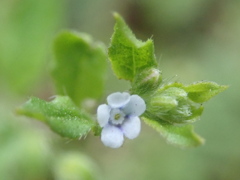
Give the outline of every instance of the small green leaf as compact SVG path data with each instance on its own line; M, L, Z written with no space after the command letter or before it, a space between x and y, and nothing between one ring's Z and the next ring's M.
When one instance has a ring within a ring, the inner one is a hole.
M111 39L111 43L108 54L114 71L118 78L133 81L134 77L142 70L146 68L157 67L157 63L155 58L153 41L150 39L145 42L138 40L126 24L123 19L119 14L115 13L114 15L116 22L114 29L114 33Z
M179 126L168 123L159 119L154 120L146 117L142 117L142 118L145 122L145 123L154 128L160 133L163 138L165 138L168 143L185 148L191 147L195 147L203 144L204 143L204 139L202 138L193 131L193 126L189 125L183 125Z
M229 86L218 85L217 83L213 82L200 82L187 86L184 88L188 94L188 97L193 101L198 103L202 103L207 101L213 97L214 96L227 89L228 87Z
M66 95L70 96L75 103L78 104L85 98L99 98L102 94L104 85L104 81L106 66L106 60L107 58L103 44L93 43L91 39L88 35L82 33L70 32L66 31L59 34L54 43L55 60L56 64L52 74L54 78L56 86L57 93L61 95Z
M90 130L94 128L96 124L89 116L89 115L81 111L74 104L69 97L65 96L57 96L53 101L47 102L38 98L33 97L17 110L17 113L29 117L42 121L49 125L52 130L64 137L71 138L76 139L74 138L79 138L88 134Z

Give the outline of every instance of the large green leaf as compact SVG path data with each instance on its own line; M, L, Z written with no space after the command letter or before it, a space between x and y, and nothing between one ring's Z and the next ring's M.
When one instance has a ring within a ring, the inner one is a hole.
M142 117L142 118L145 122L147 124L157 130L163 138L165 138L168 143L185 148L189 147L193 147L198 146L204 143L204 139L197 135L193 130L193 126L189 125L184 125L178 126L180 125L174 125L167 122L163 121L159 119L152 119L148 117Z
M54 43L55 58L56 62L54 71L52 73L55 81L56 87L58 94L62 95L66 95L70 96L75 103L78 104L85 98L96 98L100 97L103 91L105 71L106 67L106 59L107 59L104 47L102 44L97 43L93 43L91 39L88 35L82 33L70 32L66 31L59 34Z
M91 129L95 128L96 124L89 115L84 112L80 111L71 100L68 96L57 96L53 101L47 102L38 98L33 97L18 109L17 108L17 113L29 117L42 121L49 125L52 130L64 137L71 138L79 138L86 135Z
M111 43L108 54L114 71L118 78L133 81L134 77L142 70L148 68L157 67L157 63L155 58L153 41L150 39L145 42L138 40L128 27L124 21L121 16L116 13L114 15L116 22L114 29L114 33L111 39Z

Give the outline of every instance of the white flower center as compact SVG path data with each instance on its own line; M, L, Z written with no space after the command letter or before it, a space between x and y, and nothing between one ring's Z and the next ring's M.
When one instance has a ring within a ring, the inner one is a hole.
M118 125L118 124L122 124L125 118L125 114L119 109L112 109L110 113L110 120L113 124Z

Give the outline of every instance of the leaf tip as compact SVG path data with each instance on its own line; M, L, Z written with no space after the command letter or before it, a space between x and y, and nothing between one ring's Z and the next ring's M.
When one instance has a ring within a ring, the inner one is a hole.
M221 85L220 88L221 93L222 92L229 88L229 85Z
M128 28L128 27L124 19L119 13L115 12L114 11L113 16L116 22L115 29L117 27ZM131 31L130 28L129 31Z
M121 18L122 17L118 14L120 13L114 12L113 12L113 15L116 20Z

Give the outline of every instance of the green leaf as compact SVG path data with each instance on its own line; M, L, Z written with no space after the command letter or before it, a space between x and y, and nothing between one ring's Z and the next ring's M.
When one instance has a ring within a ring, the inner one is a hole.
M179 126L168 123L159 119L154 120L151 118L146 117L142 117L145 123L157 130L163 138L165 138L168 143L185 148L191 147L195 147L203 144L204 143L204 139L202 138L193 131L193 126L191 125L183 125Z
M88 134L91 129L95 128L96 124L90 117L89 115L81 111L74 104L69 97L65 96L58 96L54 99L50 103L35 97L33 97L17 110L17 113L29 117L42 121L49 125L50 128L61 136L69 138L79 138Z
M116 22L114 29L114 33L111 39L111 44L108 52L110 60L112 64L113 69L118 78L133 81L134 77L142 70L153 67L157 67L157 63L155 58L153 41L150 39L145 42L138 40L128 27L122 18L119 14L115 13L114 15Z
M70 32L66 31L59 34L54 43L55 60L56 64L52 74L54 78L56 86L57 93L61 95L66 95L70 96L75 103L78 104L86 98L98 98L102 95L104 86L104 80L106 68L106 60L107 58L103 44L93 43L91 39L88 35L82 33Z
M207 101L213 97L214 96L227 89L228 87L229 86L218 85L217 83L213 82L199 82L185 87L184 88L188 94L188 97L193 101L198 103L202 103Z

